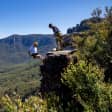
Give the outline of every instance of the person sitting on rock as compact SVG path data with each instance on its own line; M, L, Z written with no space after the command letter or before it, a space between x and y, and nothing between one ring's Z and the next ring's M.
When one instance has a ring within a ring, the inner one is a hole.
M62 41L63 37L60 31L57 27L52 25L53 24L49 24L49 28L51 28L53 30L54 34L54 35L56 38L56 42L57 46L56 50L58 51L63 49L63 39Z
M28 52L30 53L28 54L34 58L34 59L37 58L43 59L43 56L38 53L38 47L37 49L38 45L38 42L34 42L32 46L30 48Z

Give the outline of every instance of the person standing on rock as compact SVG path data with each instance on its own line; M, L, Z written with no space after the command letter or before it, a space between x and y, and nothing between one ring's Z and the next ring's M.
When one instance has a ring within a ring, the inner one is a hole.
M63 49L63 37L59 29L55 26L51 24L49 24L49 28L51 28L54 33L54 35L56 38L56 42L57 46L56 50L58 51Z

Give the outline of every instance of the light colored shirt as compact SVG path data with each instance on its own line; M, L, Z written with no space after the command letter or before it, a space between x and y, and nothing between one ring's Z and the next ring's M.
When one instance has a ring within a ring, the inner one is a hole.
M34 54L39 52L38 51L37 47L31 46L29 50L30 54Z

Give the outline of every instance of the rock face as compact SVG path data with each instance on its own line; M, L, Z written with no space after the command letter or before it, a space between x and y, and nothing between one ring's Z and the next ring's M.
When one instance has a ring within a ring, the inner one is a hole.
M64 51L60 52L62 51L58 52L59 51L55 52L49 53L48 54L43 62L43 65L40 66L42 76L41 85L41 86L40 90L43 96L44 96L44 94L55 91L58 94L62 94L63 89L62 85L63 86L61 82L61 75L64 71L65 68L72 62L76 63L77 62L77 58L69 54L70 52L69 53L67 52L65 53Z
M93 18L86 19L80 22L80 24L77 24L77 25L67 29L67 34L71 34L77 32L77 33L80 32L86 31L91 29L91 28L88 23L93 23L94 24L102 22L104 19L99 17L91 17Z

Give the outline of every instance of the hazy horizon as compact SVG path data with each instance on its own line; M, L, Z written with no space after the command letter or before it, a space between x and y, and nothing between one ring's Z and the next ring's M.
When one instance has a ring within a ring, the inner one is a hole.
M17 33L19 34L12 33L14 34L10 34L4 37L0 37L0 39L3 39L9 37L13 35L25 36L30 35L54 35L51 33L47 34L46 32L46 34L42 33L44 34L36 33L38 34L34 33L32 33L28 34L30 33L23 34L19 33L21 34Z

